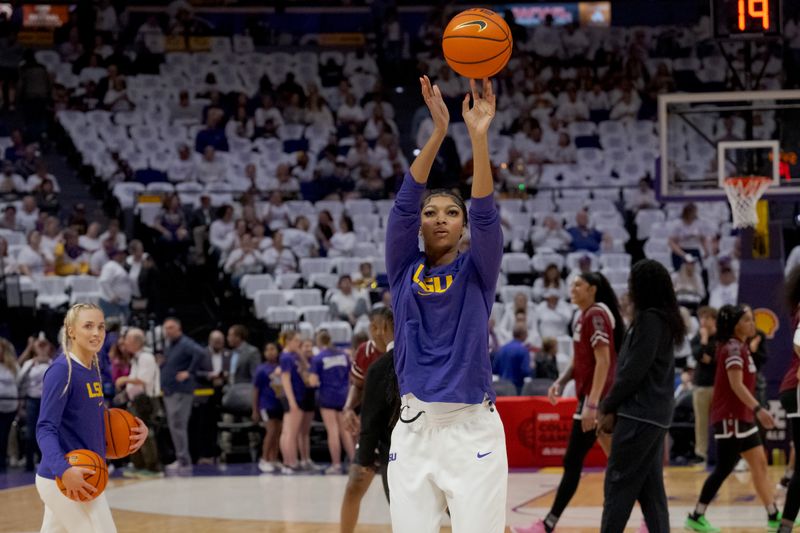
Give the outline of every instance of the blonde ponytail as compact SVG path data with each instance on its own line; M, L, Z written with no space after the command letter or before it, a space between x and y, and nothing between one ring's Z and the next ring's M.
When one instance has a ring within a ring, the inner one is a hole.
M72 369L72 364L70 352L71 342L68 331L70 327L74 327L76 323L80 312L84 310L97 310L103 312L97 305L90 303L76 303L68 310L65 316L60 341L66 360L68 368L67 380L61 395L64 396L68 390L71 381ZM100 373L98 356L95 352L94 357L94 361L97 366L97 371L102 383L102 378Z

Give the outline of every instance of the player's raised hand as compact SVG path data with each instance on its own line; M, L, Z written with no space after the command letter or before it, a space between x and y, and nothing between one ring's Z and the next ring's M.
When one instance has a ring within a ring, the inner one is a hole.
M446 132L449 124L449 112L443 100L440 90L437 85L432 85L428 77L423 75L420 80L423 98L430 112L435 128L441 132Z
M477 83L473 80L470 80L470 84L472 101L472 106L470 109L470 93L466 94L462 104L462 115L471 138L475 138L475 136L485 136L488 132L489 127L495 114L496 100L490 79L484 78L482 84L482 94L478 89Z

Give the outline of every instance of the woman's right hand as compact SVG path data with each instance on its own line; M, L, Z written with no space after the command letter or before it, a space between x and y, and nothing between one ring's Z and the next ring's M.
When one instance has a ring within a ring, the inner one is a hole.
M760 424L766 429L773 429L775 426L775 421L771 415L768 411L762 408L757 412L756 416Z
M431 115L436 130L442 133L446 133L449 123L449 112L443 100L440 90L437 85L432 85L427 75L420 78L422 90L422 95Z
M548 392L548 399L552 405L556 405L560 396L562 392L562 388L558 381L556 381L549 387Z
M85 476L93 474L92 470L81 467L73 466L68 469L62 474L61 479L64 486L67 490L67 497L76 501L81 501L82 498L87 500L92 498L97 489L85 480Z

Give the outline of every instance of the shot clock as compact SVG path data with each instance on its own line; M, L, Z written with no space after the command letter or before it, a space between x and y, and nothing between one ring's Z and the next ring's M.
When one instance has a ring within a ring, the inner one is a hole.
M715 37L726 39L748 39L780 36L782 31L781 18L781 0L711 0L712 23Z

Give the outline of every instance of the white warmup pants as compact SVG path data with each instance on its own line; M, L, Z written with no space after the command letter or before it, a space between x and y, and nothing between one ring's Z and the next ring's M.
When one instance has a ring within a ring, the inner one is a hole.
M494 405L487 400L480 404L468 405L422 402L410 394L403 396L400 418L393 431L388 467L388 477L392 526L394 533L438 533L445 508L449 508L453 533L501 533L505 530L508 466L503 425Z
M37 475L35 483L39 495L45 506L43 522L41 528L41 533L117 533L105 492L90 502L77 502L62 494L55 481Z

